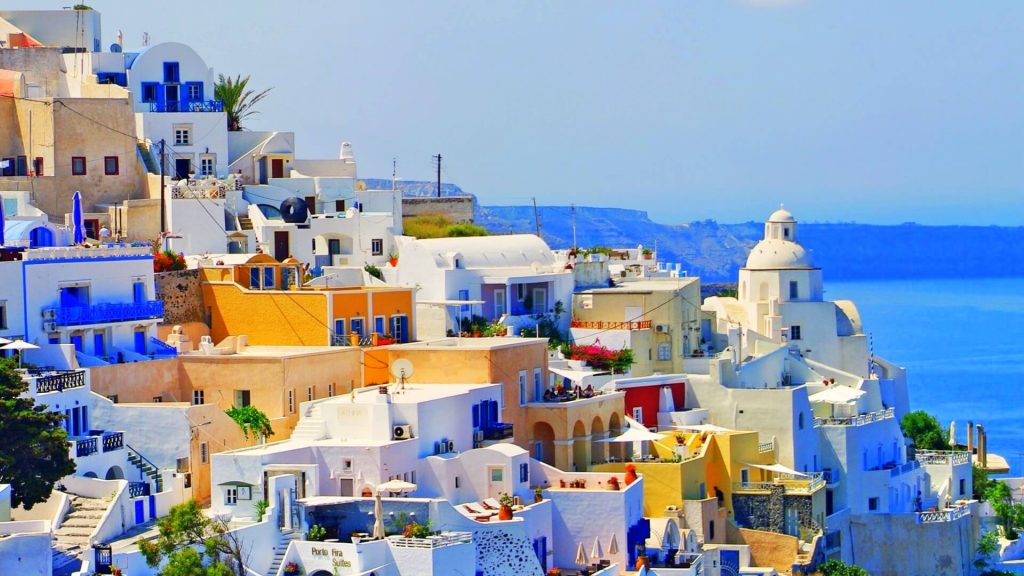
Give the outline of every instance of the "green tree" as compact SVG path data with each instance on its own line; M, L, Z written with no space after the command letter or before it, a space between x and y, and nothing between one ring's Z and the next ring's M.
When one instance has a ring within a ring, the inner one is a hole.
M989 477L989 472L985 469L977 465L972 466L972 495L974 499L981 501L985 501L987 491L993 483L997 482Z
M1024 505L1014 503L1009 485L999 481L995 481L990 484L985 493L985 500L990 503L1000 524L1003 528L1005 537L1009 540L1015 540L1018 536L1016 529L1024 527Z
M226 411L227 415L233 419L241 428L245 437L255 439L261 436L268 437L274 434L271 424L267 415L253 405L241 407L232 407Z
M0 483L11 484L11 502L13 506L23 506L27 509L48 499L57 480L75 472L75 465L70 456L66 431L62 427L65 415L50 410L44 405L37 405L33 399L25 396L28 386L16 369L16 365L12 360L0 358L0 437L4 446L0 453Z
M948 450L948 436L943 430L937 420L925 411L918 410L905 414L901 420L901 427L904 435L914 441L917 450Z
M822 564L818 568L819 572L824 576L870 576L866 570L855 565L849 565L839 560L831 559Z
M262 99L266 97L272 88L269 88L257 93L248 88L249 76L243 78L239 75L233 78L219 74L214 89L214 95L216 99L222 101L227 118L228 131L238 131L245 130L241 123L249 117L258 113L255 107Z
M136 542L150 568L156 568L166 559L165 567L159 572L160 576L246 576L245 562L246 558L240 542L223 521L213 520L205 516L194 501L189 501L171 508L167 516L157 520L158 536L155 540L140 539Z

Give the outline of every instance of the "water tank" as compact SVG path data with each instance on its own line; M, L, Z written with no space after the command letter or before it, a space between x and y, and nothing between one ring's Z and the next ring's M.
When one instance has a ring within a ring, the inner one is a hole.
M308 218L308 208L304 199L297 197L291 197L283 201L280 206L280 210L283 220L287 223L305 223Z

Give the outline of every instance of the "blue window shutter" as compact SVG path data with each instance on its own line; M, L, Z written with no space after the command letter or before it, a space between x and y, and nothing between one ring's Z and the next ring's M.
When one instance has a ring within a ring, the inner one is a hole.
M472 423L474 428L480 428L480 408L478 404L474 404L472 407Z
M499 422L498 411L498 402L493 400L489 401L490 417L490 422L493 426L493 424Z

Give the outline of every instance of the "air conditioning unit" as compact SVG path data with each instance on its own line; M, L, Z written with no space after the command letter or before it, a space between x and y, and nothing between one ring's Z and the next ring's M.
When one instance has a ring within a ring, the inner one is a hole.
M43 332L54 332L57 330L57 326L56 322L52 321L43 322Z
M446 453L450 453L455 451L455 444L453 440L448 440L446 446Z
M473 435L473 439L474 443L479 442L483 442L484 438L484 432L481 430L474 430Z
M655 324L655 333L665 334L670 333L671 329L669 324Z
M394 440L399 440L408 439L412 437L411 426L407 425L397 425L393 427L393 433L392 435Z
M56 316L56 309L52 308L42 309L42 316L44 320L55 320Z

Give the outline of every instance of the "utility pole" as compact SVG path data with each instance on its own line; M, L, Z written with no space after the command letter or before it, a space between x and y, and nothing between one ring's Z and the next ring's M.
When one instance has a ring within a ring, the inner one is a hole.
M440 198L441 196L441 172L442 156L440 153L433 157L437 163L437 197Z
M166 160L165 149L165 140L161 138L160 143L160 206L161 228L161 235L166 231L166 212L165 189L165 164Z
M536 233L538 237L542 238L541 228L541 224L538 210L535 197L532 197L535 220Z

